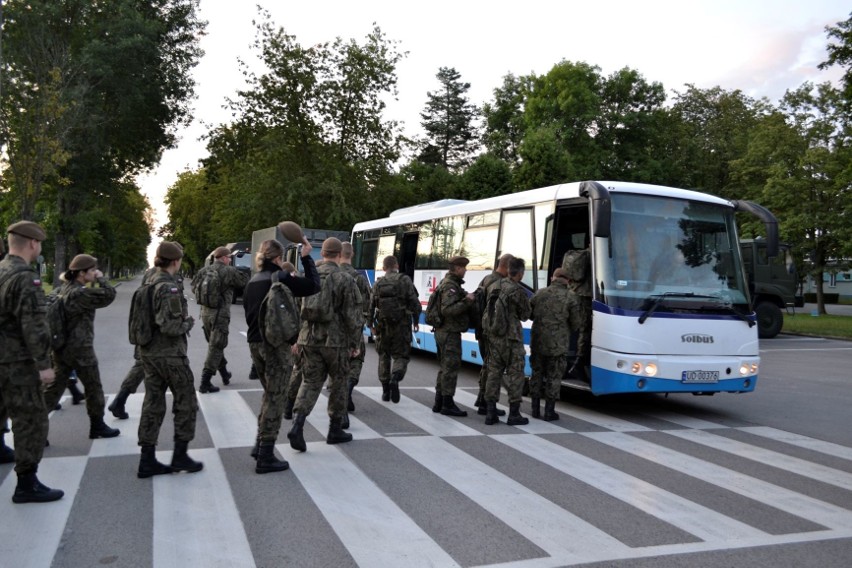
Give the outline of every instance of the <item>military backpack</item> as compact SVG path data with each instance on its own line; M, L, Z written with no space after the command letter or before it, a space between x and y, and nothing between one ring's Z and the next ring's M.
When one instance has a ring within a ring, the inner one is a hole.
M155 290L155 285L151 284L146 284L139 287L134 293L131 300L130 313L128 327L130 343L141 347L146 346L153 340L155 325L154 302L153 298Z
M443 323L443 318L441 312L441 288L440 285L430 294L425 315L425 323L434 327L440 327Z
M192 282L192 289L198 304L210 308L219 308L222 302L222 280L218 271L212 264L198 271Z
M66 328L67 318L65 303L65 298L58 290L54 290L46 298L47 309L46 314L51 337L51 348L55 351L59 351L65 347L67 334Z
M298 336L301 322L299 311L296 300L290 288L280 281L278 272L274 272L271 277L272 285L261 304L258 317L260 333L265 342L277 348L293 344Z
M332 285L329 281L329 277L333 272L320 271L321 288L320 292L303 298L302 300L301 317L306 320L313 323L324 323L331 322L334 317L334 311Z
M510 330L510 322L508 301L506 295L503 291L502 285L498 284L493 287L488 294L482 319L482 328L489 337L502 337L507 335Z
M397 321L405 317L406 311L404 303L405 295L402 289L400 276L393 277L385 276L378 279L374 287L374 293L377 297L378 319L387 320Z

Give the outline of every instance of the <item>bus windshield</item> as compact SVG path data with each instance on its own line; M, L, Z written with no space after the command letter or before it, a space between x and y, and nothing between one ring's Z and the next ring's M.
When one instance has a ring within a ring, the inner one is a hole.
M675 311L709 311L749 313L748 289L744 280L732 209L715 204L676 198L617 193L611 195L612 211L610 238L596 237L596 298L614 308L643 311L653 302L656 312Z

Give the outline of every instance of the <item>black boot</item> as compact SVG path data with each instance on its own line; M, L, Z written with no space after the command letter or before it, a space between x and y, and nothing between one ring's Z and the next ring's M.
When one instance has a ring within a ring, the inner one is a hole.
M492 425L500 423L497 413L496 402L486 402L486 412L485 425Z
M559 415L555 411L555 400L545 400L544 417L544 421L554 421L559 420Z
M480 391L475 402L475 406L478 408L483 407L485 407L486 404L484 398L484 392Z
M467 412L460 409L455 403L452 396L443 396L443 403L440 412L443 415L459 417L463 417L467 416Z
M392 378L389 382L390 400L394 403L399 403L400 399L400 393L399 389L398 382Z
M5 433L0 431L0 464L11 463L15 463L15 453L13 449L5 445L5 439L4 441Z
M57 501L63 497L64 492L57 489L52 489L42 484L38 479L35 472L24 474L18 474L18 482L12 498L13 503L28 503L32 502L36 503Z
M381 400L386 402L390 401L390 381L386 381L381 383L383 391L382 394Z
M531 416L534 418L541 418L540 405L540 398L534 396L531 400Z
M481 406L480 405L477 411L477 414L482 415L487 415L487 405L483 397L483 402ZM505 416L506 412L502 409L496 408L496 402L495 407L496 416Z
M507 421L507 425L525 425L529 423L528 419L520 414L520 402L510 403L510 408L509 415Z
M129 416L125 409L125 405L128 398L131 393L128 389L120 389L119 392L107 408L112 413L115 418L122 419L128 419Z
M214 374L211 370L203 369L201 377L201 383L199 388L199 392L204 393L212 393L219 392L219 387L212 385L211 380Z
M157 475L168 474L172 473L172 468L157 461L155 454L155 446L149 445L141 446L141 456L138 468L137 478L148 478Z
M279 460L275 457L274 450L274 442L261 442L257 459L255 471L260 474L283 471L289 468L288 462L284 460Z
M259 452L260 443L261 443L259 438L257 438L250 454L251 457L256 460L258 458Z
M286 401L285 406L283 413L283 417L288 420L293 419L293 412L295 401L288 397Z
M443 397L440 393L440 391L436 388L435 400L434 404L432 408L432 412L438 413L442 410L443 404Z
M348 388L347 411L350 412L354 412L355 408L354 403L352 399L353 390L356 385L356 381L350 378L348 381Z
M194 460L187 454L188 442L186 441L176 441L171 464L171 469L175 472L179 472L184 471L190 473L198 472L203 469L203 463Z
M99 419L92 418L90 421L90 428L89 437L90 439L105 438L111 438L116 437L120 434L120 430L115 428L110 427L104 423L103 418L97 418Z
M341 420L341 429L345 430L349 429L350 425L348 413L344 413L344 415L342 419Z
M219 373L222 379L223 385L229 385L233 374L229 371L225 365L219 368Z
M345 443L351 441L353 438L352 434L345 432L342 428L341 423L341 419L331 419L327 439L327 444Z
M259 380L259 377L255 366L253 365L252 364L249 375L249 380Z
M85 400L85 396L79 389L77 385L77 379L69 379L67 383L67 387L72 396L72 405L78 405Z
M294 416L292 428L287 435L292 449L302 452L306 452L306 443L303 434L303 429L306 418L306 415L297 413Z

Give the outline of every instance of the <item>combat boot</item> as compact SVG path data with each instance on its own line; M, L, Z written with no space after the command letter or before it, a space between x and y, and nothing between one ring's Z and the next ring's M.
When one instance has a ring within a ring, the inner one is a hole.
M259 377L255 366L253 365L252 365L250 370L249 377L248 375L249 380L259 380Z
M443 415L458 417L463 417L467 416L467 412L458 408L453 399L453 396L443 396L443 404L440 413Z
M108 410L112 413L115 418L122 419L128 419L129 416L125 409L125 405L128 398L131 393L128 389L120 389L119 393L115 397L108 407Z
M483 404L477 408L477 414L485 416L487 413L487 403L483 400ZM496 402L495 407L496 416L505 416L506 413L504 409L496 408Z
M341 420L341 429L345 430L350 428L350 423L348 413L344 413L343 417Z
M484 398L484 392L480 390L477 396L475 403L475 407L480 408L484 408L486 405ZM479 414L485 414L485 412L484 411Z
M226 386L230 384L230 379L232 378L232 374L224 364L219 370L219 373L222 379L222 383Z
M219 387L212 385L211 380L214 373L210 370L204 369L201 376L201 383L199 389L199 393L212 393L219 392Z
M275 457L274 450L274 442L268 441L260 443L255 472L258 474L262 474L287 470L290 466L286 460L279 460Z
M259 452L260 443L261 443L259 438L257 438L250 454L251 457L256 460L258 458Z
M345 443L351 441L353 438L352 434L345 432L342 428L340 418L335 419L333 418L330 422L327 438L327 444Z
M293 425L287 435L292 449L302 452L305 452L307 448L303 433L303 429L306 418L306 414L295 413L293 421Z
M534 418L541 418L540 402L540 398L534 396L531 400L531 416Z
M16 488L12 497L12 501L17 504L26 503L35 503L50 502L58 500L62 498L64 494L63 490L52 489L42 484L38 479L35 472L18 475L18 482Z
M559 420L559 415L555 411L555 400L546 400L544 410L544 421L554 421Z
M496 402L486 402L486 412L485 425L492 425L500 423L497 412Z
M155 446L151 445L146 445L141 447L141 455L137 473L137 478L148 478L157 475L168 474L172 473L172 468L158 461L155 454Z
M293 419L293 413L295 401L288 397L285 403L285 407L283 413L283 417L288 420Z
M14 463L15 459L15 453L13 449L5 445L5 433L0 431L0 464L10 463Z
M73 378L70 378L67 383L67 387L72 396L72 405L78 405L85 400L85 395L79 389L77 385L77 379Z
M506 424L510 425L525 425L529 423L528 418L524 417L520 414L520 402L514 402L510 404L510 409Z
M399 403L400 399L400 393L398 383L398 381L392 378L389 382L390 400L394 403Z
M116 437L120 434L120 430L116 428L112 428L105 424L102 418L94 419L96 418L90 418L90 428L89 437L90 439L105 438L111 438Z
M347 411L350 412L354 412L355 408L354 403L352 399L353 390L356 385L356 381L350 378L348 381L348 388Z
M381 400L386 402L390 401L390 381L386 381L381 383L383 391L382 394Z
M432 412L438 413L442 410L443 404L443 398L441 394L439 389L436 388L435 400L432 408Z
M187 454L188 445L188 441L176 441L171 464L171 469L175 472L179 472L184 471L190 473L198 472L203 469L203 463L194 460Z

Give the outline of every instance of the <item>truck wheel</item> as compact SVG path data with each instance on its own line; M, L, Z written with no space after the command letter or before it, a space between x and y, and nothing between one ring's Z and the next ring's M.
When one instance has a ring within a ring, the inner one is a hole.
M755 309L757 320L759 338L772 338L778 335L782 328L783 324L783 315L780 308L773 303L764 301L758 304Z

